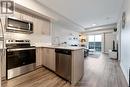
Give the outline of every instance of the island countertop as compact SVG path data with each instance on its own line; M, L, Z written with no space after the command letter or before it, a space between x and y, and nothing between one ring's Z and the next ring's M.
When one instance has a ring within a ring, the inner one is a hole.
M68 46L55 46L51 45L45 46L40 45L42 46L38 45L40 46L37 45L36 47L42 47L47 48L60 49L75 50L85 49L83 48L85 47L80 47Z

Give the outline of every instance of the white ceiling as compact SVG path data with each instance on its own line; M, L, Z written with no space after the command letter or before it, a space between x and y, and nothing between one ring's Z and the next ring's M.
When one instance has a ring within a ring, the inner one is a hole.
M63 16L80 25L84 27L85 28L93 27L95 26L99 26L103 25L110 24L117 22L119 14L121 8L122 0L37 0L41 3L51 9Z

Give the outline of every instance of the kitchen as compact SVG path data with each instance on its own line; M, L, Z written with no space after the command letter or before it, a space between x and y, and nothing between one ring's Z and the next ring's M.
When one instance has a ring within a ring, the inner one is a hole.
M109 50L115 49L116 57L118 49L117 42L117 37L118 29L115 33L114 29L118 27L117 26L116 20L119 10L121 7L121 1L116 8L114 8L116 3L112 1L104 1L99 5L98 0L97 3L93 5L93 1L88 4L88 8L85 3L88 1L82 1L82 7L80 4L79 6L80 0L75 1L75 5L72 6L72 2L68 4L68 7L63 4L69 2L67 1L64 2L60 1L54 2L50 0L14 0L14 2L12 1L14 8L9 6L8 10L12 10L13 14L1 14L0 27L0 48L2 57L1 58L1 73L2 87L70 87L74 86L97 87L109 87L108 85L110 82L110 87L119 87L119 81L121 86L122 87L127 87L128 83L125 78L119 65L117 57L114 60L109 57ZM95 57L92 51L92 55L89 54L90 50L86 45L87 40L85 35L92 33L100 34L105 37L100 38L103 40L99 44L103 47L100 47L101 53L99 57ZM103 10L104 4L108 5L107 3L111 4L112 9L106 7L107 10ZM103 51L105 47L107 41L107 52ZM7 4L1 5L7 7L6 5L11 2L2 1ZM97 5L95 12L92 9L96 8ZM90 11L89 8L93 6ZM58 10L58 6L61 7ZM117 84L114 84L116 80ZM108 14L109 11L111 15ZM93 22L90 20L93 19ZM107 36L110 38L109 40Z
M84 71L84 51L83 47L73 47L70 45L79 45L79 35L77 32L75 37L75 32L71 31L66 31L66 36L62 36L62 38L53 34L58 32L51 27L53 27L52 23L53 23L51 18L45 16L37 12L31 10L27 8L20 6L17 3L15 6L15 10L14 14L1 20L1 27L3 27L4 37L4 48L3 52L4 56L2 59L2 79L3 81L10 80L12 79L36 70L43 67L47 68L49 70L74 85L80 80L83 75ZM62 41L65 37L67 39L63 41ZM53 42L52 44L52 40L53 38ZM65 32L64 30L63 33ZM2 43L1 46L2 48Z

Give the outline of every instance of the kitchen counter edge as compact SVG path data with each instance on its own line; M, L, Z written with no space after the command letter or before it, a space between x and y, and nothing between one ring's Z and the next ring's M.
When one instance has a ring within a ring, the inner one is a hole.
M56 49L60 49L73 50L77 50L84 49L84 47L61 47L49 46L36 46L36 48L47 48Z

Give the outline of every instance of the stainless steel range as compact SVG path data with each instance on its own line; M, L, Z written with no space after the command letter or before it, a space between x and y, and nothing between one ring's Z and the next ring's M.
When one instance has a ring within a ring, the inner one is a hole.
M36 65L36 50L34 46L30 46L30 41L28 40L7 40L6 43L7 50L6 51L6 67L7 79L11 79L12 78L26 73L35 69Z

